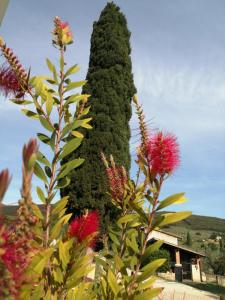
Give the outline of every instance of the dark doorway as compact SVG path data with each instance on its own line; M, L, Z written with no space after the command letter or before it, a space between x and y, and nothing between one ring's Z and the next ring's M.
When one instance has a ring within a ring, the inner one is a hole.
M182 262L183 270L183 279L190 280L192 280L192 274L191 267L191 263L187 262L182 261L184 262Z

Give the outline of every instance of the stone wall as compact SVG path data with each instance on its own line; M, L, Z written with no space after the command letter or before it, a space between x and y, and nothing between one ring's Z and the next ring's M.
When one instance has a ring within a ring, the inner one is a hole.
M171 272L168 272L164 273L158 273L158 276L166 280L173 281L175 281L175 273Z

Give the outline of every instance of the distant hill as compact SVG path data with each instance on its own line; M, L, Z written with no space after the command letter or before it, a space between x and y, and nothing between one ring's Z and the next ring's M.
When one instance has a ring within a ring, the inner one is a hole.
M184 220L178 223L173 224L175 225L168 226L168 228L173 229L180 228L184 228L187 230L201 231L201 230L218 232L225 233L225 219L220 218L212 217L197 215L191 215L191 216Z
M18 206L16 205L4 205L3 203L2 208L2 215L5 216L12 217L16 215L16 213ZM38 205L42 212L44 209L44 205Z
M188 231L193 231L194 233L198 233L198 231L202 232L208 232L209 234L213 232L224 234L225 234L225 219L218 218L214 217L210 217L195 215L193 215L180 222L174 224L165 228L166 231L170 231L179 234L179 233L183 236ZM3 215L9 216L13 216L17 213L16 212L18 206L14 205L3 205ZM43 205L39 205L40 209L43 210Z

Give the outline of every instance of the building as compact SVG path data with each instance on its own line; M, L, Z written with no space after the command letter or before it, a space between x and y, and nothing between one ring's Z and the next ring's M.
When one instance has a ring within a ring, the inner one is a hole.
M175 279L178 281L182 281L182 279L188 279L197 282L202 282L202 267L201 260L205 255L188 248L179 245L179 240L181 240L180 236L163 231L159 230L155 230L150 233L149 239L149 243L159 240L163 240L163 244L160 248L166 250L170 253L171 261L171 266L170 279Z

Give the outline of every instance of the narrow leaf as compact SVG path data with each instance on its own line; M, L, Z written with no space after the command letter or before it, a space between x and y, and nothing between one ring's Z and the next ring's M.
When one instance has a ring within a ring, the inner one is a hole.
M163 226L177 222L181 221L181 220L185 219L191 215L193 213L189 211L182 211L184 212L169 213L161 215L159 216L162 218L162 222L161 220L158 225L159 227Z
M184 195L186 194L183 193L177 193L179 194L175 194L166 198L167 199L162 200L157 208L157 210L159 210L173 204L179 204L183 203L187 201L187 199Z
M154 298L160 294L162 292L163 288L154 288L150 289L139 294L140 295L135 295L133 299L134 300L149 300Z
M74 138L67 143L65 145L62 150L62 152L59 157L59 159L62 159L78 148L80 146L82 139L78 138Z
M44 193L40 187L37 187L36 189L39 199L45 204L46 203L46 199L44 195Z
M75 88L81 87L81 86L85 85L87 81L86 80L82 81L72 82L68 84L65 90L67 92Z
M55 131L54 130L53 126L50 124L48 120L41 116L39 116L40 121L43 127L47 130L51 132Z
M28 117L34 119L39 119L40 118L39 115L32 111L25 109L21 109L21 112L27 116Z
M48 182L47 179L47 178L43 170L40 165L36 162L34 168L34 174L38 177L43 181L46 183Z
M9 100L15 104L20 105L26 105L34 103L32 102L34 101L26 100L22 100L14 99Z
M80 68L77 64L75 65L74 65L67 70L64 77L66 78L67 77L79 71L80 69Z
M52 209L52 214L57 214L66 207L66 204L67 206L69 196L65 196L67 197L64 197L59 201L55 204L53 211Z
M147 279L152 275L154 275L156 270L166 262L166 259L156 259L145 266L141 269L142 273L142 274L138 276L137 280L138 282L142 282L142 281Z
M58 175L56 180L58 180L62 178L67 175L70 171L80 166L84 161L84 159L79 158L77 159L73 159L75 160L70 161L62 166L60 171Z
M109 285L115 296L117 296L117 295L120 291L120 286L118 284L115 276L109 268L108 273L107 279L109 284Z
M40 141L41 140L43 143L48 144L50 140L50 138L48 136L42 133L37 133L37 135Z

